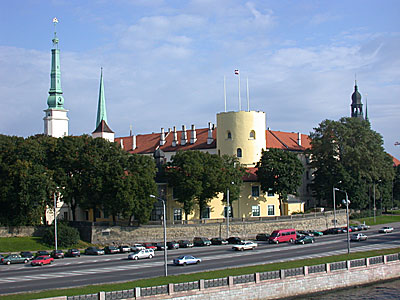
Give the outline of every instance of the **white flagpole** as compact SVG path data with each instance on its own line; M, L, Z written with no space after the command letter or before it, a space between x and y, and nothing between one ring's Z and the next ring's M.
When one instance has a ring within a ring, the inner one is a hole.
M239 107L239 111L241 111L241 102L240 87L240 72L238 75L238 95Z
M249 89L248 80L248 76L247 79L247 111L250 111L249 102Z
M226 78L224 75L224 104L225 112L227 111L226 104L227 106L226 101L227 103L226 94Z

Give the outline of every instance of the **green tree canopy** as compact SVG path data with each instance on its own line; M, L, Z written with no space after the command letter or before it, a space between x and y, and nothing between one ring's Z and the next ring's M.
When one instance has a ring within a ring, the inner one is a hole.
M262 152L262 156L257 165L258 169L256 173L259 181L261 185L261 189L265 192L271 191L275 194L278 194L280 203L280 211L282 216L284 214L283 205L284 201L286 201L289 194L296 195L298 187L301 185L304 168L296 153L275 148L271 148Z
M313 189L315 195L318 200L328 200L328 203L332 203L332 191L334 186L348 192L351 207L359 209L365 209L369 204L369 195L373 184L381 182L386 186L388 182L392 182L394 174L393 167L393 162L391 158L383 149L383 140L381 135L372 130L368 121L356 118L342 118L338 121L325 120L310 134L311 142L311 148L310 152L312 160L311 165L315 170L314 174Z

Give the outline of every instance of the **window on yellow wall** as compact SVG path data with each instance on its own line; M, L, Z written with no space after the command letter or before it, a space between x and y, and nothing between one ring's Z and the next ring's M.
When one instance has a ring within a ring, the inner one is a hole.
M274 195L274 194L271 188L270 189L269 187L267 196L269 197L273 197Z
M227 139L232 139L232 135L230 131L227 131Z
M257 217L260 216L260 206L252 206L252 215L253 217Z
M252 196L255 197L259 197L259 186L252 186Z
M181 221L182 219L182 209L176 208L174 208L174 221Z
M250 133L249 138L252 139L256 139L256 135L254 130L251 130Z
M205 207L207 208L204 208L201 214L201 218L204 219L209 219L210 217L210 207Z
M275 215L274 209L274 205L268 205L268 215L271 216Z
M239 157L237 158L242 157L242 149L241 148L237 148L237 157Z

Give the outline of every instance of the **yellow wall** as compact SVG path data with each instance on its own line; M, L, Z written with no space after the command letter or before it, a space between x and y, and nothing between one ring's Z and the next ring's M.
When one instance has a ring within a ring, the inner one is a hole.
M242 148L242 156L239 160L241 164L248 166L253 166L260 160L262 149L265 149L266 145L265 131L266 129L265 124L266 120L264 112L254 111L239 111L235 112L224 112L217 114L217 149L219 155L227 154L230 155L237 155L237 149ZM249 134L254 130L254 138ZM231 138L228 138L228 132L231 132Z

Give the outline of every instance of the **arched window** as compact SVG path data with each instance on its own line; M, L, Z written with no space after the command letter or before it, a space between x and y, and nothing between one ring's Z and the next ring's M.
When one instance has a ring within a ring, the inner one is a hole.
M230 131L227 131L227 139L232 139L232 135Z
M237 158L242 157L242 149L241 148L237 148L237 157L239 157Z
M251 130L250 133L249 138L251 139L255 139L256 137L255 131L253 130Z

